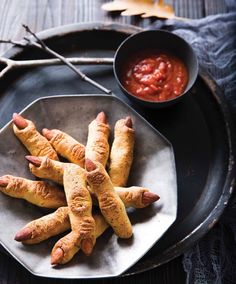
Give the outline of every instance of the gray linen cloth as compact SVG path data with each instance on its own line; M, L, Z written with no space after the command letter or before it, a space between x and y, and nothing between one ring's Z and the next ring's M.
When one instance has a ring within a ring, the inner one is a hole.
M236 1L228 0L228 4L231 9L230 13L207 17L199 20L179 21L175 20L157 21L151 27L160 28L172 31L182 37L192 45L198 57L200 63L204 68L215 80L224 92L227 101L233 117L234 125L236 127L236 12L232 11L236 8ZM214 283L221 284L236 283L236 191L224 213L215 227L193 247L184 254L183 261L184 269L187 274L187 283L202 284L210 284Z

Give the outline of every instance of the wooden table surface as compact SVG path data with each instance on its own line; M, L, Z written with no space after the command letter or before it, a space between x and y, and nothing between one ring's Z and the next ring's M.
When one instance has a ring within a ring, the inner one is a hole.
M62 25L73 23L95 21L111 21L145 27L152 23L156 19L143 19L139 17L122 17L118 14L108 14L100 9L101 4L109 1L102 0L39 0L0 0L0 38L22 39L25 33L21 25L23 23L27 24L36 32L46 29ZM37 283L45 284L48 283L74 283L78 282L82 284L89 283L146 283L185 283L185 274L182 265L182 258L181 256L151 271L127 278L123 278L87 281L89 280L67 280L67 281L51 279L43 279L32 275L16 261L2 252L0 252L0 284ZM204 17L208 15L229 12L224 0L170 0L166 3L173 3L177 16L192 18L194 19ZM0 55L11 46L4 44L0 44Z

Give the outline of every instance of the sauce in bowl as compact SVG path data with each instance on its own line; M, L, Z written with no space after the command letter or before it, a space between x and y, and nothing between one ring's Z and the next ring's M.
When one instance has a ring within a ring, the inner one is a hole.
M124 65L121 72L121 82L128 92L137 97L149 101L166 101L180 96L184 91L188 82L188 74L187 69L183 62L178 58L169 53L157 50L150 49L133 54Z

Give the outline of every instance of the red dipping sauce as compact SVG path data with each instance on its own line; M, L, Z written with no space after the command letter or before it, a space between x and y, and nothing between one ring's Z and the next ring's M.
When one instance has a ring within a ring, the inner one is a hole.
M135 96L148 101L166 101L180 96L184 91L188 82L188 74L187 69L183 62L178 58L168 53L161 51L148 49L141 52L136 53L130 57L124 65L121 74L121 82L128 92Z

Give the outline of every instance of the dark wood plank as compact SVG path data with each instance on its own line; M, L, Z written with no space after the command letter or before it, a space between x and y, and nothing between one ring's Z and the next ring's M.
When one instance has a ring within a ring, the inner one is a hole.
M208 0L203 1L205 2L205 10L206 16L209 15L211 15L221 13L226 13L227 11L227 7L225 1L226 0L213 0L215 1Z
M174 5L175 11L177 16L181 17L194 19L201 18L205 16L204 5L204 0L193 1L185 0L177 0L179 1L174 1Z
M30 0L23 1L13 0L2 0L0 3L0 38L11 38L19 40L25 35L25 32L21 25L23 23L30 25L35 32L45 29L62 25L79 22L96 21L113 21L126 24L133 24L141 27L145 27L152 23L155 19L142 19L139 17L122 17L117 13L108 13L100 9L101 4L109 1L97 0ZM173 3L177 16L191 18L200 18L206 15L224 12L228 11L227 10L224 0L199 0L195 1L185 0L166 0L167 3ZM11 46L0 44L0 55Z

